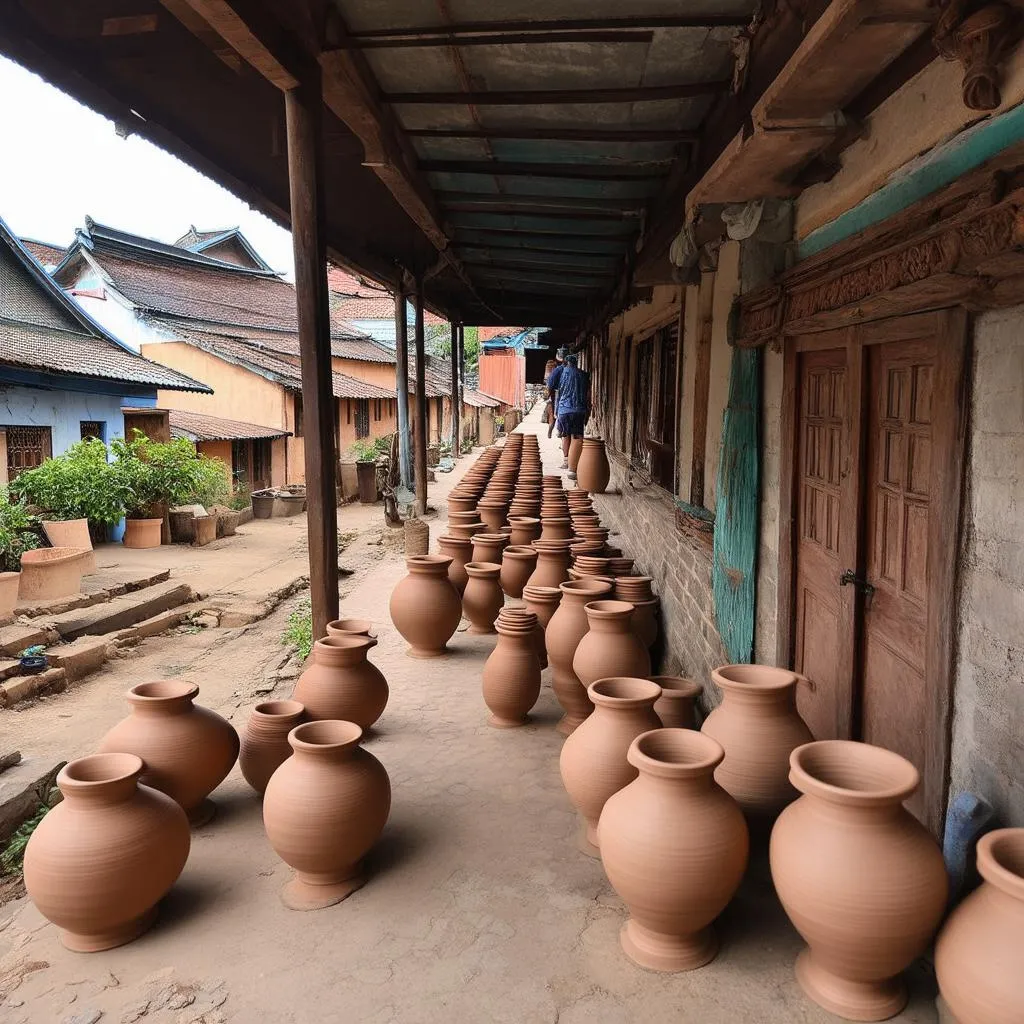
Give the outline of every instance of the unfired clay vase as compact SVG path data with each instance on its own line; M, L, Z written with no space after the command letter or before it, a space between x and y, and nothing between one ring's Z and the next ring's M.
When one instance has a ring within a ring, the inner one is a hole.
M649 678L663 689L661 696L655 704L654 709L664 727L696 729L695 703L704 688L700 684L687 678L671 676L650 676Z
M606 489L610 480L610 468L605 449L605 441L595 438L585 438L576 471L577 475L577 481L580 487L592 493L603 493Z
M829 740L805 744L791 753L791 781L804 795L781 812L771 834L770 861L773 880L782 905L809 947L798 957L795 976L806 994L826 1010L853 1021L881 1021L897 1014L908 999L900 973L926 948L943 914L947 897L947 881L941 850L926 830L901 804L916 790L920 778L914 765L889 750L851 741Z
M595 857L598 852L597 826L601 811L608 798L636 778L638 770L627 761L627 753L632 742L639 735L662 726L652 707L662 691L658 685L644 679L625 677L598 679L587 691L595 710L564 742L560 756L560 767L563 783L570 798L585 821L585 835L581 844L584 851Z
M398 583L392 593L389 605L391 619L398 631L410 645L409 656L424 658L439 656L445 653L447 643L458 627L462 614L462 605L459 593L449 580L448 571L451 559L440 555L421 555L405 559L409 574Z
M484 700L491 713L488 723L497 728L509 728L523 725L540 692L541 670L534 637L536 618L533 614L518 609L513 615L499 615L495 626L498 636L497 644L485 662L482 674L482 687Z
M476 533L472 539L472 562L488 562L501 564L503 550L508 545L508 536L502 533Z
M560 584L562 598L546 629L546 642L549 664L552 671L552 689L565 714L556 729L567 736L592 712L593 708L585 689L573 670L573 660L577 647L589 628L585 607L587 603L610 593L612 586L609 582L589 578Z
M537 553L532 547L526 546L509 545L503 552L499 579L502 589L507 596L515 598L522 597L523 589L536 567Z
M634 631L647 648L651 648L657 639L659 631L658 612L659 600L655 598L648 601L636 602L630 602L634 608L633 627Z
M378 644L377 639L361 635L325 637L313 644L311 663L298 678L292 697L305 707L307 720L350 720L365 730L373 725L384 711L389 697L389 687L383 674L367 657L370 650Z
M138 783L144 769L142 758L130 753L102 753L68 762L56 778L64 799L43 818L29 839L24 858L24 879L27 892L41 914L58 927L63 945L78 952L94 952L126 944L148 929L155 919L157 904L182 872L190 849L190 826L180 806L165 794Z
M795 708L795 690L799 676L787 670L766 666L738 664L723 666L712 671L712 678L722 691L723 702L710 713L700 729L717 740L726 751L725 759L716 772L716 779L738 802L749 817L770 820L797 795L790 782L789 755L795 748L812 740L813 736Z
M569 578L568 573L570 562L569 541L556 541L548 542L537 540L531 544L538 556L536 569L528 580L528 586L556 587Z
M47 600L76 595L81 592L81 579L93 557L91 550L61 547L31 549L22 553L20 561L21 568L18 597L20 601Z
M628 760L639 772L637 779L607 799L599 821L601 857L608 879L627 906L630 916L619 936L626 955L639 966L658 971L682 971L698 968L714 958L718 943L710 926L737 890L747 865L749 842L744 816L732 798L714 782L713 771L724 755L719 743L693 730L661 729L638 736L629 747Z
M468 577L465 570L465 564L472 559L472 540L451 536L440 536L437 540L439 550L441 554L450 558L451 562L448 569L448 578L460 595L464 592Z
M476 634L490 634L495 632L494 623L504 603L504 595L500 583L501 566L497 563L485 562L471 562L466 564L466 570L469 577L462 601L463 613L470 623L467 633Z
M100 752L119 752L137 754L146 764L140 781L167 794L184 809L195 828L212 819L216 807L207 797L229 773L239 753L239 738L233 726L210 709L193 704L200 687L187 681L165 680L135 685L126 694L132 713L106 733L98 747Z
M627 676L645 678L651 674L650 658L646 647L633 629L634 606L626 602L607 600L596 600L585 605L589 628L578 645L573 657L572 670L582 685L587 687L598 679L614 676Z
M83 561L83 574L90 574L96 572L95 554L90 533L88 519L81 519L57 521L43 521L42 526L48 540L53 547L63 547L79 549L90 552Z
M354 723L342 721L321 721L302 724L293 729L288 738L294 752L271 777L263 802L264 827L271 845L281 858L295 870L295 877L282 890L282 901L292 910L315 910L338 903L366 883L361 862L379 838L390 813L391 789L387 772L377 759L359 746L363 731Z
M976 862L984 883L960 904L946 922L936 945L935 966L941 993L960 1024L1018 1024L1024 1020L1024 828L1007 828L988 833L978 841Z
M161 546L162 519L155 518L151 519L126 519L122 542L123 547L140 549L155 548Z
M239 764L244 778L256 792L263 794L272 774L292 753L287 738L292 728L300 724L305 710L302 704L293 700L263 702L254 707L241 738Z
M373 636L373 624L370 620L354 618L345 618L331 621L327 623L326 630L328 636L343 635L352 635Z

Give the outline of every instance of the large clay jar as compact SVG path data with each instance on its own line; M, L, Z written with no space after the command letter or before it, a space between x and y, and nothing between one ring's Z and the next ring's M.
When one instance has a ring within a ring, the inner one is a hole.
M592 713L593 707L584 687L573 670L573 660L577 647L589 628L585 607L587 603L597 600L611 591L612 583L590 578L561 583L562 600L546 627L546 643L549 664L552 670L552 689L565 714L556 728L562 734L569 735Z
M465 570L466 563L472 560L472 551L473 545L471 540L453 536L440 536L437 540L439 550L441 554L450 558L451 562L448 569L448 578L460 595L464 592L468 577Z
M583 447L576 470L578 486L592 493L603 493L606 489L610 480L610 467L605 449L605 441L595 438L584 438Z
M983 884L953 912L940 934L936 948L935 966L941 993L959 1024L1018 1024L1024 1020L1024 851L1024 828L1007 828L988 833L978 842L977 857Z
M573 437L570 442L569 451L567 457L568 469L572 474L577 472L583 448L584 442L582 438L577 437Z
M540 695L541 671L534 635L537 623L535 615L520 610L511 615L500 614L495 626L498 636L497 644L485 662L482 674L482 687L484 700L491 713L488 724L497 728L509 728L524 725L528 714Z
M669 728L696 728L695 703L704 689L701 684L687 678L671 676L650 676L649 678L661 687L663 693L653 707L663 726Z
M463 613L470 623L467 633L476 634L491 634L495 632L494 624L499 612L504 604L504 595L500 582L501 564L475 561L466 564L466 570L469 578L463 597Z
M45 816L31 835L24 856L24 880L28 894L41 914L58 927L63 945L78 952L94 952L125 944L144 932L155 921L157 904L182 872L190 849L190 827L181 806L163 793L138 783L145 767L141 758L129 753L100 753L67 763L56 778L64 799Z
M797 795L790 782L789 757L795 748L812 740L813 736L795 708L795 688L799 678L794 672L767 666L737 664L723 666L712 671L712 678L722 691L723 702L708 715L700 730L716 739L725 748L726 758L716 772L716 779L737 801L747 815L763 824L772 819Z
M379 643L376 638L359 635L323 637L313 644L311 663L298 678L292 697L306 708L306 718L314 720L342 720L354 722L364 730L372 726L384 711L389 697L389 687L382 672L368 660L368 652Z
M538 555L536 568L528 581L528 586L555 587L569 579L568 573L571 559L569 548L571 542L566 540L552 541L536 540L531 545Z
M646 647L633 629L634 607L627 602L608 600L595 600L584 606L590 628L578 645L573 657L572 669L582 686L587 687L598 679L610 676L625 676L645 678L651 674L650 657Z
M606 800L637 777L637 769L627 761L627 751L636 737L662 725L652 707L662 692L658 685L644 679L625 677L598 679L587 691L595 710L566 740L560 753L560 767L563 783L570 798L585 821L584 852L597 857L598 847L597 824Z
M387 772L377 759L359 746L363 731L355 723L343 721L320 721L298 725L288 736L293 753L274 774L267 787L263 807L264 826L271 845L280 857L295 870L295 877L282 890L282 901L293 910L314 910L336 904L366 883L361 862L379 838L390 813L391 787Z
M294 700L262 702L254 707L242 736L239 757L239 764L244 778L256 792L263 794L274 771L290 756L292 751L287 739L290 730L300 723L305 710L302 704Z
M499 579L502 589L507 596L515 598L522 598L523 588L535 570L537 559L537 553L531 546L508 545L503 552Z
M447 576L451 558L439 555L422 555L406 558L406 565L410 573L397 584L391 595L389 609L392 622L410 646L407 653L413 657L426 658L445 654L447 642L455 632L461 620L462 608L460 595Z
M892 751L853 741L829 740L805 744L791 753L791 781L803 795L781 813L770 837L770 865L776 891L789 917L808 945L796 962L796 977L807 996L831 1013L856 1021L881 1021L898 1013L908 1000L900 973L926 948L945 910L948 884L940 848L922 825L901 804L918 788L919 774L912 764Z
M208 796L229 773L239 753L239 737L229 722L211 710L193 704L200 687L184 681L166 680L135 685L126 695L132 713L111 729L99 743L99 751L137 754L146 764L140 781L167 794L183 808L194 827L210 821L216 808Z
M733 799L714 782L713 771L724 755L719 743L693 730L659 729L635 738L626 757L638 771L638 778L607 799L599 821L600 854L608 879L627 906L630 916L619 936L626 955L640 966L657 971L680 971L696 969L714 958L718 946L711 925L737 890L746 867L750 843L743 815Z

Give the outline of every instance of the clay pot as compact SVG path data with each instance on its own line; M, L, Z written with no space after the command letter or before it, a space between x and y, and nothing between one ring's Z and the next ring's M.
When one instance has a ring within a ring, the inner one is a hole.
M542 519L542 526L541 539L545 541L552 540L573 539L573 530L571 520L567 517L548 517Z
M256 705L251 714L241 740L239 763L244 778L254 790L262 795L273 773L292 753L287 737L291 730L301 722L305 710L302 704L293 700L267 702Z
M518 598L522 597L523 588L536 569L537 553L531 546L521 546L509 545L503 552L500 575L501 588L508 597Z
M528 516L510 516L509 520L512 530L510 537L510 543L515 546L522 546L530 544L539 537L541 526L539 518Z
M1020 940L1024 934L1024 828L1006 828L982 836L977 847L977 862L984 883L953 912L940 934L936 947L935 966L941 993L960 1024L1016 1024L1024 1020L1024 943Z
M773 880L783 908L810 947L798 957L795 976L806 994L824 1009L853 1021L881 1021L895 1015L908 1001L900 973L926 948L945 910L947 882L941 850L926 829L901 805L918 787L919 774L912 764L890 750L850 741L830 740L808 743L791 752L791 781L804 795L782 811L771 834L770 861Z
M568 549L569 541L546 541L537 540L531 544L538 556L536 569L529 579L527 585L543 587L556 587L568 579L570 556Z
M560 754L560 767L563 783L570 798L585 821L584 852L596 857L598 850L597 824L606 800L636 778L637 770L627 760L627 752L635 737L662 726L653 708L661 692L658 685L647 680L627 677L614 677L597 680L586 692L595 710L565 741Z
M313 720L343 720L353 722L365 730L373 725L384 711L389 697L389 688L383 673L367 659L368 651L377 645L377 639L361 635L324 637L313 644L312 662L298 678L292 697L306 708L306 718Z
M207 797L229 773L239 753L239 738L231 724L212 710L193 704L200 687L185 681L165 680L135 685L126 694L132 713L108 731L99 744L99 752L131 753L141 757L146 764L140 782L167 794L183 808L195 828L213 818L215 806Z
M619 936L625 954L638 965L657 971L680 971L696 969L714 958L718 946L711 925L737 890L746 867L750 841L742 813L734 801L714 782L713 771L724 755L717 742L692 730L658 729L635 738L626 757L639 773L637 779L607 799L599 821L600 854L608 879L628 907L630 917Z
M523 596L527 610L536 614L541 628L546 629L560 602L562 593L558 587L537 587L528 585L523 588Z
M576 471L580 487L592 493L604 493L610 480L610 467L605 449L605 441L595 438L585 438Z
M659 631L658 614L659 600L655 598L648 601L629 602L634 606L633 630L647 648L651 648L657 639Z
M474 494L466 492L457 494L454 489L448 496L448 501L449 517L452 512L476 512L477 497Z
M652 578L644 576L621 576L615 578L615 599L638 603L644 601L652 600L654 596L652 589Z
M474 508L473 510L461 511L449 510L448 515L448 521L449 529L454 525L467 524L471 524L479 522L479 516Z
M701 731L717 740L726 751L725 759L716 772L716 781L735 798L748 816L766 820L773 818L798 795L790 782L789 757L795 748L812 740L813 736L795 708L795 690L799 676L787 670L766 666L740 664L723 666L712 671L712 678L722 691L723 702L712 711L702 725Z
M472 555L472 562L490 562L500 565L504 549L508 544L508 535L501 533L479 533L473 536Z
M331 621L327 623L326 630L328 636L347 635L372 636L373 623L369 620L354 618L346 618Z
M17 605L20 579L20 572L0 572L0 619L5 618L11 614Z
M157 903L173 885L185 865L191 845L187 817L175 801L157 790L138 784L145 766L137 755L105 752L70 761L57 775L57 785L65 798L42 819L32 834L24 855L24 879L27 893L41 914L60 929L61 943L77 952L95 952L126 944L147 930L155 920Z
M476 535L487 530L482 522L478 521L473 522L459 523L449 522L448 532L448 536L457 539L471 540Z
M20 601L41 601L76 595L81 592L81 578L93 557L92 552L77 548L52 547L27 550L21 555L18 597Z
M123 547L141 549L155 548L161 546L162 519L126 519L122 542Z
M359 746L363 731L354 723L343 721L320 721L298 725L288 736L293 753L272 776L264 797L263 814L266 835L277 854L295 870L295 877L282 889L282 901L292 910L313 910L336 904L366 883L360 863L379 838L390 813L391 787L387 772L377 759Z
M634 566L634 559L627 557L610 557L610 573L615 577L627 577L632 573Z
M536 615L520 610L510 614L502 613L495 624L499 640L485 663L482 674L482 687L484 700L491 713L488 724L497 728L508 728L522 726L540 693L541 670L534 636L537 625Z
M562 583L559 588L562 595L561 602L546 627L546 643L549 664L552 670L552 689L565 714L556 729L564 735L569 735L594 709L583 686L573 670L573 660L577 647L589 628L585 607L587 603L610 593L611 583L589 579Z
M590 628L578 645L573 657L573 672L584 687L608 675L645 678L651 674L650 658L647 649L633 630L633 606L625 602L609 600L595 600L584 606Z
M95 554L89 529L88 519L81 519L58 521L42 521L42 527L51 546L73 548L90 552L89 556L83 560L83 574L87 575L96 572Z
M448 578L460 595L464 592L468 577L465 570L465 564L472 559L472 553L473 545L471 540L449 536L441 536L437 538L438 548L441 554L451 559L448 571Z
M570 443L567 459L569 472L576 473L583 448L583 438L573 437Z
M515 625L525 625L529 627L541 670L547 667L547 660L544 628L541 624L535 613L525 607L505 607L499 614L497 622L503 621L508 624Z
M504 603L504 596L500 582L501 565L494 562L467 562L466 569L469 578L462 602L463 614L471 622L467 632L474 634L490 634L495 632L494 623Z
M663 693L653 708L665 728L683 728L696 729L695 703L703 690L702 685L687 678L671 676L649 676L650 679L661 687Z
M449 580L448 571L451 559L440 555L421 555L405 559L409 574L397 584L390 598L389 609L392 622L410 646L407 653L413 657L426 658L439 656L445 653L447 643L461 622L462 607L459 593Z
M486 527L492 532L496 532L505 525L508 507L508 502L491 498L481 498L477 505L477 510Z

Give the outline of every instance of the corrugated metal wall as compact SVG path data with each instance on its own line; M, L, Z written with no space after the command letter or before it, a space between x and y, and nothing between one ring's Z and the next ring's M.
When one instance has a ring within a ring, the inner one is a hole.
M515 350L507 349L494 352L481 353L479 361L480 391L492 396L517 409L523 409L525 405L525 385L526 363L525 357L516 355Z

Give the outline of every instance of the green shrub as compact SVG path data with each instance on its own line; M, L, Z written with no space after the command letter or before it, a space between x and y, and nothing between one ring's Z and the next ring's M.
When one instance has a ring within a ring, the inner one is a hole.
M313 644L313 635L311 605L308 599L299 603L289 615L288 623L282 638L282 644L295 648L301 658L305 660L311 652Z
M12 497L6 488L0 487L0 571L19 571L22 553L39 547L41 542L38 532L39 520L31 514L23 501Z
M231 488L225 472L224 464L219 460L200 455L197 458L198 464L195 470L196 478L195 492L189 501L200 504L207 508L213 505L224 505L231 499Z
M248 487L243 486L236 489L229 499L227 503L230 508L236 511L241 511L251 505L251 493Z
M116 438L111 441L111 448L117 458L114 464L118 478L129 495L126 505L128 518L152 518L162 504L174 506L193 502L200 491L211 486L214 468L225 479L220 462L199 456L192 442L184 438L176 438L166 442L155 442L136 429L131 440Z

